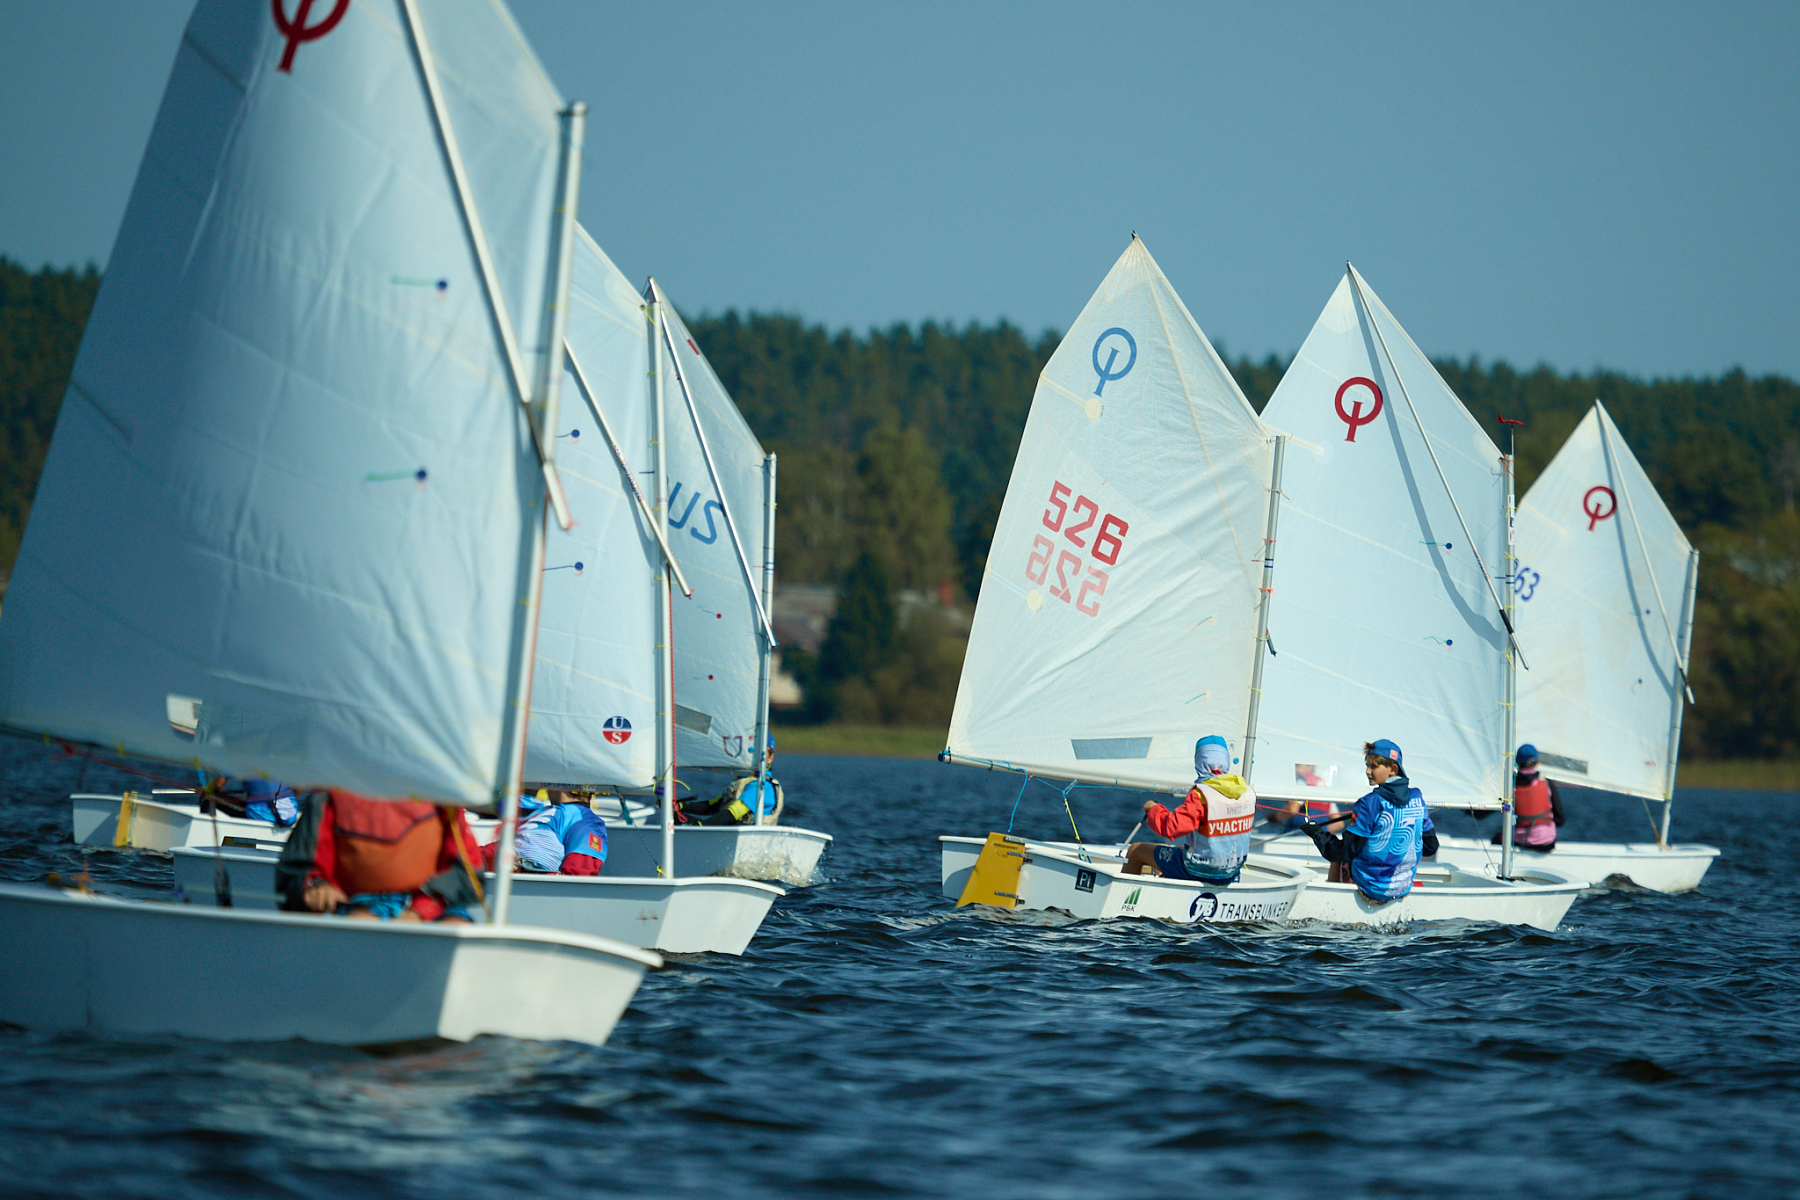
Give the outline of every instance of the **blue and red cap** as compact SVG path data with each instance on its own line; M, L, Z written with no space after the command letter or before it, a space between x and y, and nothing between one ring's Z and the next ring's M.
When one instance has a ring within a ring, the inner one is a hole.
M1388 739L1380 739L1371 743L1371 749L1373 753L1388 759L1392 761L1404 771L1402 750L1396 743Z

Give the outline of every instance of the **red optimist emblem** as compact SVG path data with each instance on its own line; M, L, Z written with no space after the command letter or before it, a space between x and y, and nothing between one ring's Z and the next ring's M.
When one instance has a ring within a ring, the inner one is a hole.
M1604 485L1596 485L1585 493L1582 503L1583 513L1589 517L1589 531L1593 531L1597 523L1611 518L1616 511L1617 503L1615 495L1611 489Z
M628 719L622 716L613 716L604 720L602 728L603 736L607 742L617 745L625 743L630 739L632 732L631 725Z
M286 40L286 47L277 68L281 72L289 73L298 47L301 43L321 38L335 28L347 11L350 0L336 0L330 13L314 25L306 24L316 0L298 0L294 17L290 21L284 10L284 0L271 0L272 13L277 30Z
M1373 380L1365 377L1354 377L1345 381L1337 390L1334 402L1337 415L1349 427L1345 441L1354 442L1357 429L1374 421L1381 411L1384 403L1381 390ZM1363 414L1363 399L1357 399L1347 413L1344 404L1346 392L1357 386L1365 387L1374 397L1374 407L1367 415Z

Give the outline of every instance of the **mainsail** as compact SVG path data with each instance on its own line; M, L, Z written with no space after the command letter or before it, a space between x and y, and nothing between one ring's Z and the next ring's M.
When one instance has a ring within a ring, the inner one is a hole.
M1272 455L1271 438L1142 242L1134 237L1045 366L1036 390L993 540L949 731L948 757L1066 779L1159 789L1177 789L1191 782L1193 742L1203 734L1222 733L1236 745L1244 731L1257 633L1258 579Z
M664 382L667 441L668 528L671 550L693 590L692 597L673 596L676 755L679 766L751 768L755 752L761 661L771 651L761 592L765 523L774 519L764 502L765 453L665 293L659 310L667 324L663 355L672 370Z
M1516 589L1520 635L1533 667L1519 678L1519 736L1538 746L1543 773L1561 780L1654 799L1668 799L1673 785L1676 741L1682 712L1698 557L1601 404L1597 401L1526 495L1518 513Z
M525 773L529 780L649 789L656 781L657 648L654 576L661 554L638 498L648 488L654 460L651 436L649 371L651 330L643 299L585 231L581 231L574 254L563 390L563 425L557 429L558 467L578 523L571 531L551 531L548 538Z
M554 428L556 387L544 355L559 346L567 231L556 210L572 216L571 117L502 5L487 0L297 5L202 0L187 28L63 404L0 626L0 721L150 757L444 802L489 803L516 778L519 706L541 556L545 476L526 408ZM174 729L175 713L198 717L193 733Z
M1262 413L1268 425L1290 434L1281 484L1280 532L1252 780L1260 795L1344 800L1364 794L1363 743L1386 736L1404 748L1406 773L1430 803L1493 808L1502 794L1506 736L1504 702L1507 636L1496 591L1505 560L1505 482L1499 451L1361 277L1349 269Z

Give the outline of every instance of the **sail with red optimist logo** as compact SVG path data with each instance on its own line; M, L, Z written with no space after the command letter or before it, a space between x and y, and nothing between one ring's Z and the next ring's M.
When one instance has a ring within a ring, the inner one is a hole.
M1284 463L1278 549L1252 783L1262 797L1354 799L1366 791L1362 746L1378 735L1407 747L1407 775L1432 803L1494 808L1509 785L1505 725L1506 633L1495 595L1505 569L1505 481L1498 449L1360 275L1348 269L1261 415L1266 423L1290 435Z
M1538 745L1541 773L1554 779L1654 799L1667 799L1673 786L1699 559L1606 411L1597 401L1532 486L1520 506L1517 521L1517 606L1519 630L1533 669L1519 674L1519 737Z

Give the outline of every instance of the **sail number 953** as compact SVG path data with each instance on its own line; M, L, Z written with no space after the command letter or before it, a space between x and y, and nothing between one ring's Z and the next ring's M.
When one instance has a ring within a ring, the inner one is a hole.
M1071 503L1071 487L1057 480L1051 488L1048 506L1042 516L1043 527L1106 566L1116 567L1129 524L1111 513L1102 516L1095 501L1083 495L1075 495ZM1039 533L1034 539L1026 570L1028 581L1041 585L1056 579L1046 590L1052 598L1072 604L1084 615L1097 617L1100 598L1104 595L1108 582L1108 573L1086 562L1083 556Z

